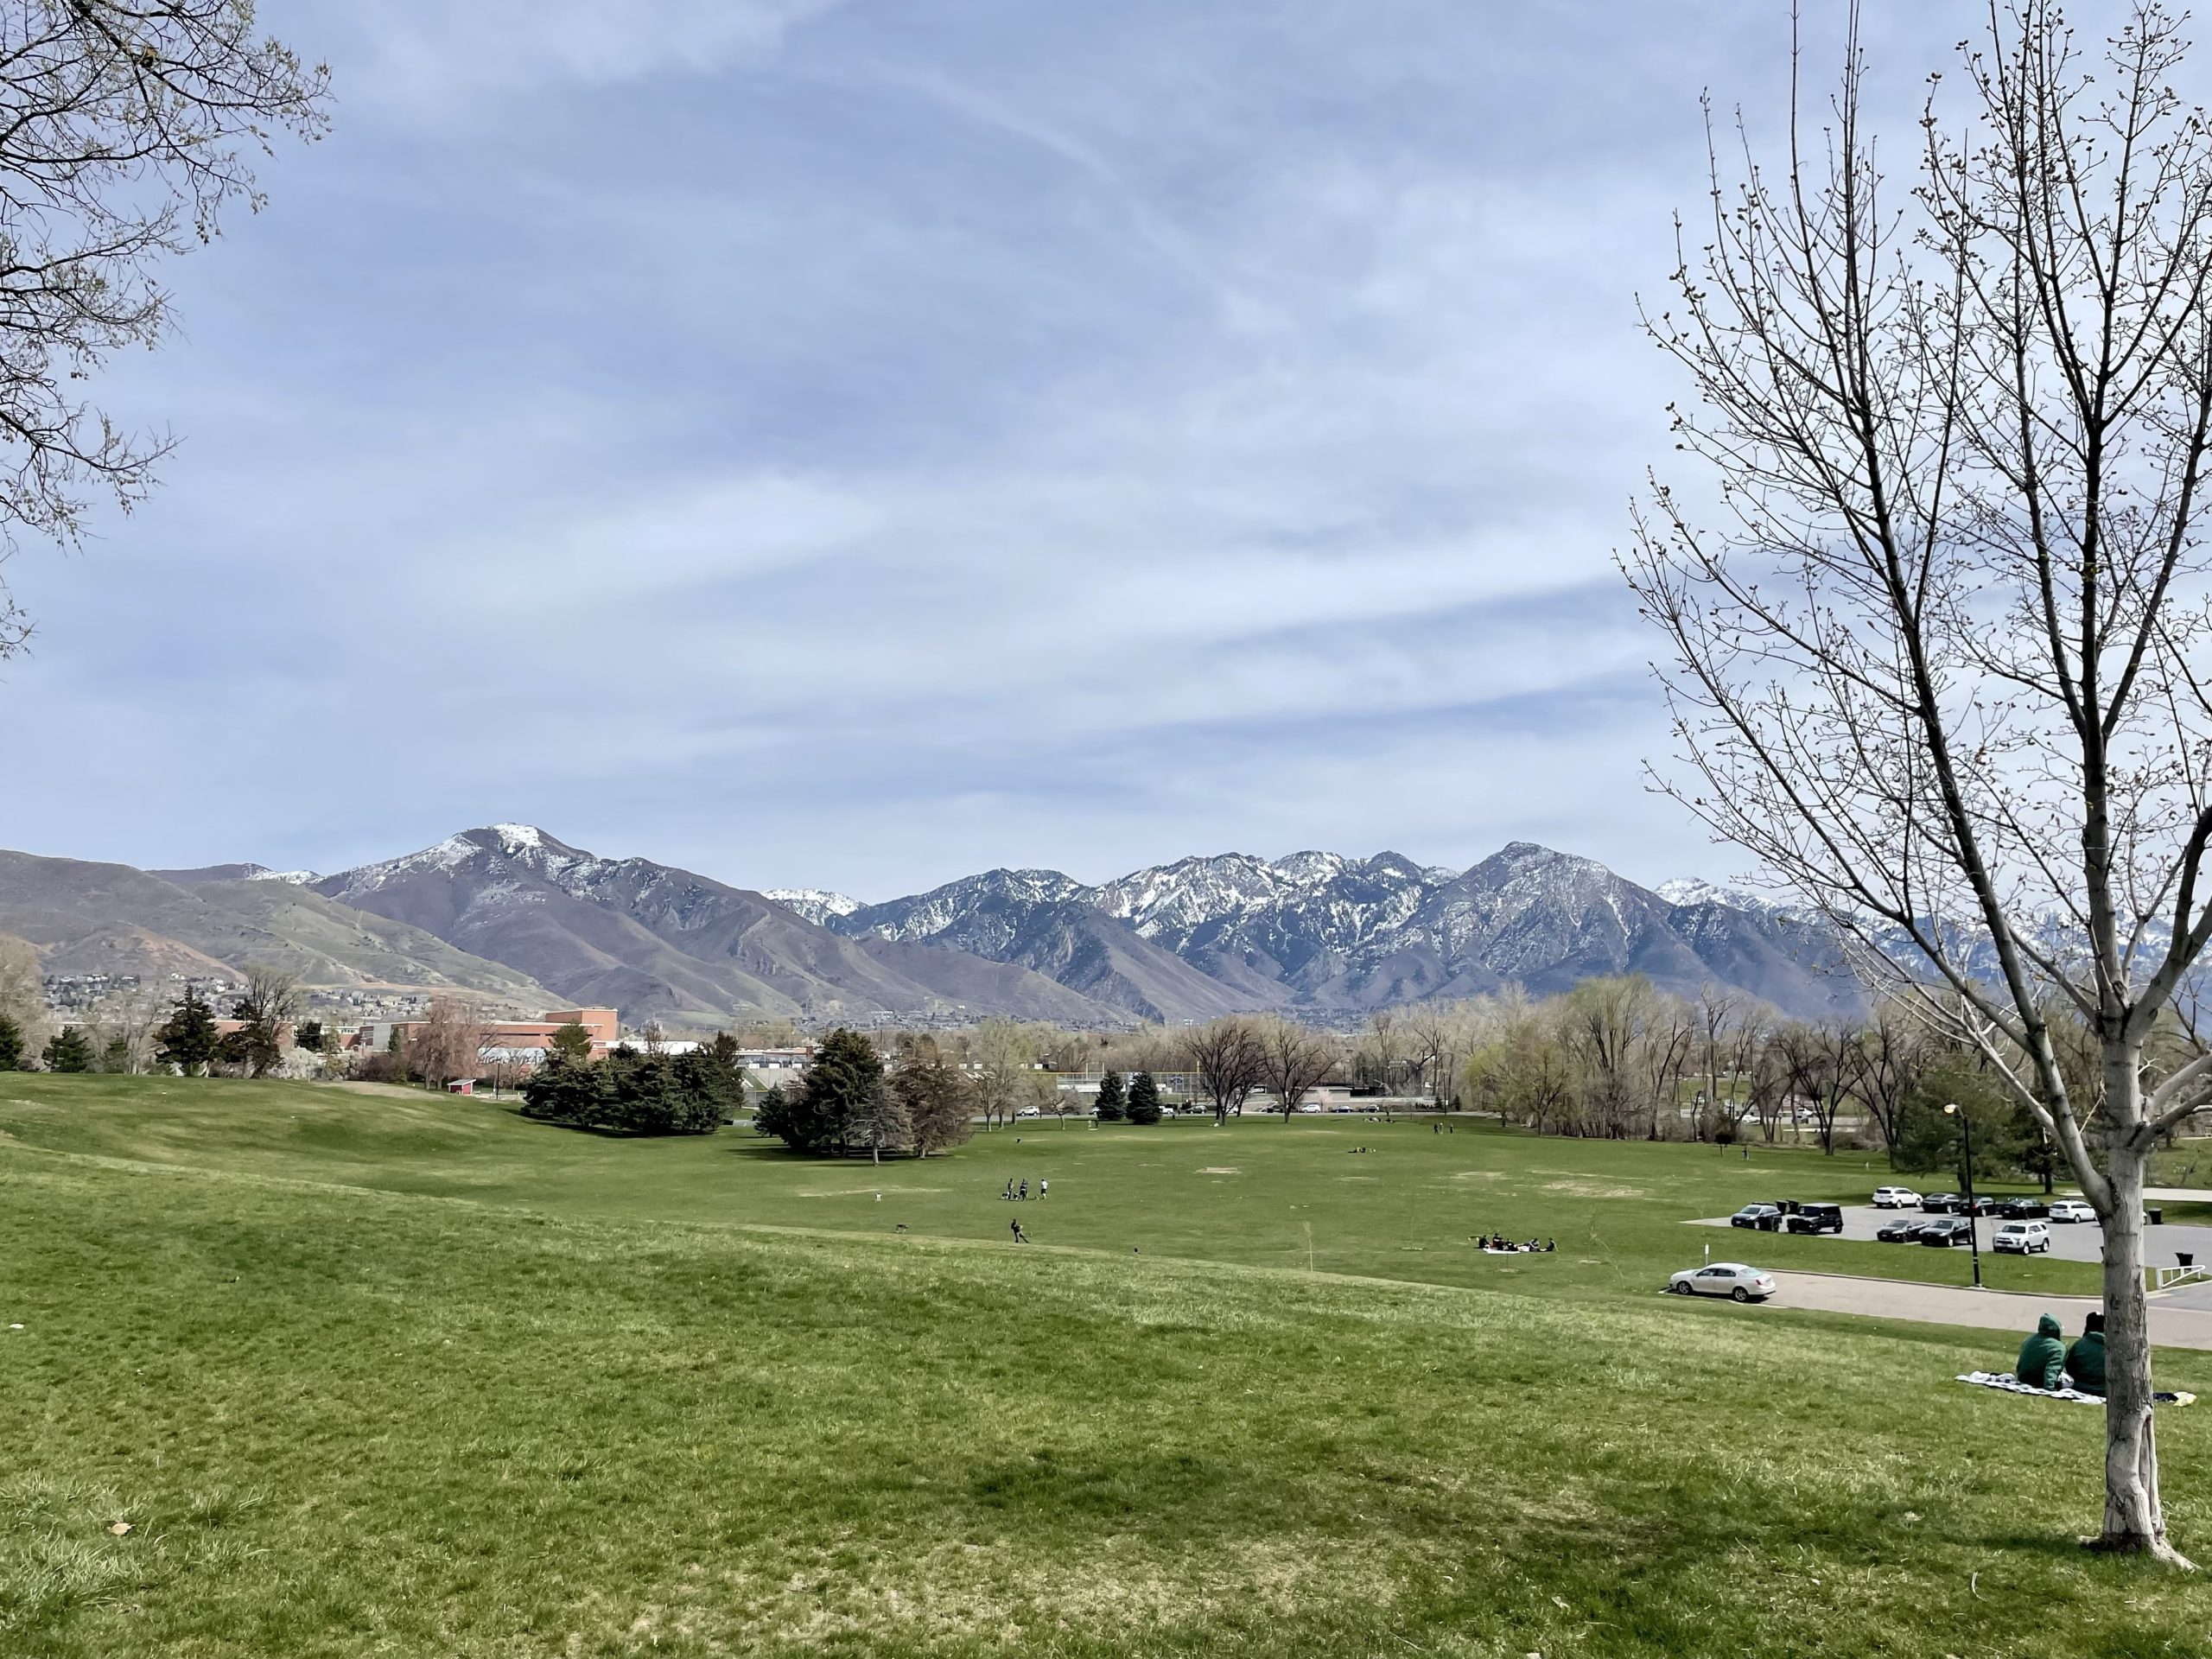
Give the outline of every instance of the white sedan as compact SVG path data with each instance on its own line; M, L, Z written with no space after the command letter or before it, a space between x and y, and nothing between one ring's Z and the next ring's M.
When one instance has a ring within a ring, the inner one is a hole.
M1669 1291L1679 1294L1726 1295L1738 1302L1764 1301L1773 1294L1777 1286L1770 1274L1743 1263L1723 1262L1678 1272L1669 1276Z

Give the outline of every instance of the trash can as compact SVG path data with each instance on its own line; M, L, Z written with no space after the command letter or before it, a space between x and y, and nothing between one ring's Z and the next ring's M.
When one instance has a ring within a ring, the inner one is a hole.
M2162 1207L2152 1206L2146 1208L2146 1219L2151 1225L2158 1225L2163 1224Z
M2185 1269L2193 1268L2193 1254L2190 1252L2177 1252L2176 1253L2177 1267Z

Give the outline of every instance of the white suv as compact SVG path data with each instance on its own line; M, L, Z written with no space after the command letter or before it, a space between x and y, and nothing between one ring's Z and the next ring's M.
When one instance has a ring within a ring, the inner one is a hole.
M2047 1253L2051 1246L2051 1236L2047 1223L2037 1220L2007 1221L1999 1227L1993 1241L1993 1248L1999 1252L2026 1254Z
M1920 1203L1920 1195L1910 1189L1900 1186L1886 1185L1876 1189L1872 1196L1872 1205L1878 1209L1916 1209Z
M2091 1223L2096 1219L2094 1209L2085 1202L2076 1199L2060 1199L2053 1202L2050 1207L2050 1220L2063 1223Z

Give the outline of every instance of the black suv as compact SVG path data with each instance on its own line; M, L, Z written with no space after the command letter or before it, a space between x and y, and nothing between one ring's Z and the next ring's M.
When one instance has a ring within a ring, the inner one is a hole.
M1971 1244L1973 1223L1964 1218L1948 1218L1927 1223L1918 1230L1917 1238L1922 1244L1938 1247L1953 1247Z
M1785 1231L1794 1234L1843 1233L1844 1220L1841 1207L1834 1204L1808 1203L1799 1205L1796 1211L1786 1218Z

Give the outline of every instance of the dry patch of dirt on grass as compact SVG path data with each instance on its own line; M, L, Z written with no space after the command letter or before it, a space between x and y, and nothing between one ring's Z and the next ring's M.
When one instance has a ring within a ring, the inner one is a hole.
M880 1192L893 1198L924 1193L943 1192L951 1189L940 1186L882 1186L865 1185L848 1188L799 1190L794 1196L804 1198L824 1198L868 1195Z
M671 1593L692 1601L693 1586L661 1586L659 1598L626 1609L594 1608L603 1627L636 1640L660 1630L749 1647L777 1642L824 1648L870 1641L890 1652L965 1639L1009 1647L1049 1641L1054 1634L1107 1635L1141 1652L1144 1634L1254 1606L1286 1617L1316 1602L1355 1598L1367 1605L1393 1605L1408 1561L1383 1559L1376 1550L1345 1553L1339 1541L1316 1536L1270 1539L1268 1550L1149 1550L1137 1536L1119 1535L1071 1560L1067 1553L1029 1548L1013 1540L941 1544L918 1557L896 1555L860 1541L786 1553L778 1565L789 1572L729 1570L708 1599L726 1605L671 1609Z
M1611 1199L1638 1199L1649 1196L1646 1189L1610 1185L1583 1179L1565 1179L1547 1182L1543 1190L1579 1198Z

